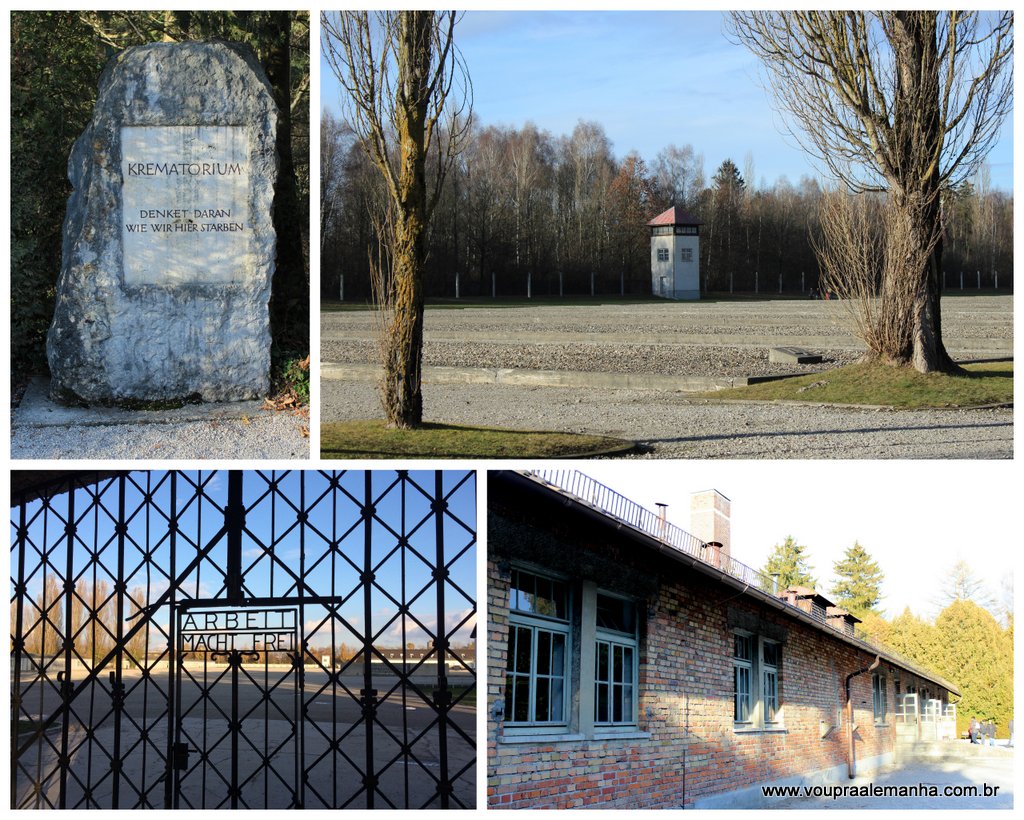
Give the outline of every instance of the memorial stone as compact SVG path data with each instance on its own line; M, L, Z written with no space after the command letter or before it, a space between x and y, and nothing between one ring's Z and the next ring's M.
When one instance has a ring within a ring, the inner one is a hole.
M277 110L269 83L250 48L223 42L156 43L128 49L114 57L103 72L92 120L74 145L69 162L70 195L64 224L63 255L54 316L47 341L53 399L101 404L198 398L209 401L239 400L265 395L269 387L270 339L268 307L276 246L272 209L277 170L276 138Z

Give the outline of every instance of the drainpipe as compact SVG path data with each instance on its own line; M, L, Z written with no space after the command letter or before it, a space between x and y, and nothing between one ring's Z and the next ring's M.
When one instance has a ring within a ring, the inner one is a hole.
M845 681L845 689L847 713L848 757L848 779L853 779L856 773L853 719L854 713L851 694L851 679L862 674L873 671L879 667L881 660L880 655L876 655L874 662L869 666L847 675Z

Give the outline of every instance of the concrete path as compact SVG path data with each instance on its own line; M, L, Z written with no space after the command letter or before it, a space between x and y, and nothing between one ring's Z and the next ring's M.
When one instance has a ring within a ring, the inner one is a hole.
M308 418L290 413L267 410L260 401L187 405L179 409L152 411L133 411L114 408L89 408L67 407L52 402L48 396L48 380L36 377L28 387L18 407L13 409L11 428L11 457L15 459L154 459L282 459L309 458Z
M869 776L859 777L839 785L897 787L917 787L918 796L869 796L845 795L836 797L834 792L828 796L773 799L769 804L772 809L919 809L952 809L965 810L1013 808L1014 781L1013 752L1005 748L996 747L979 754L964 752L948 755L937 761L916 761L904 766L890 766ZM941 796L927 796L933 786Z

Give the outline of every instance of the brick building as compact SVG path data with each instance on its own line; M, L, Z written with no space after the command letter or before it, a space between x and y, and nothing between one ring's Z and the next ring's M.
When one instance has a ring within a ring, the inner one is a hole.
M728 499L713 490L692 496L694 536L576 472L489 473L488 566L488 803L495 808L676 807L754 806L760 803L761 785L845 781L852 765L859 774L893 760L904 704L931 703L935 714L948 715L959 693L951 683L853 635L856 619L810 588L774 589L774 582L731 557Z

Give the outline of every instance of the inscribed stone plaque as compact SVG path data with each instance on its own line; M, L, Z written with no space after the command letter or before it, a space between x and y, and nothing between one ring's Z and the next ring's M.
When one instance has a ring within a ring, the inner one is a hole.
M157 43L129 48L112 58L101 78L92 119L74 146L69 161L70 196L64 226L63 260L47 347L52 395L56 400L102 404L201 398L208 401L241 400L265 395L269 387L270 348L269 305L276 253L273 205L278 166L276 148L277 108L269 82L251 48L232 43L191 41L182 43Z
M251 267L250 253L249 192L250 143L247 128L238 126L167 126L121 128L123 187L123 214L124 280L126 285L160 285L232 283L241 281Z

